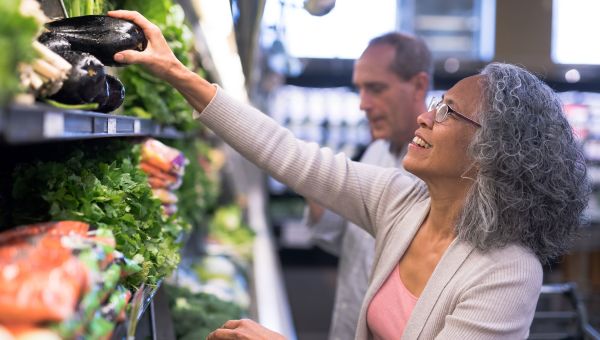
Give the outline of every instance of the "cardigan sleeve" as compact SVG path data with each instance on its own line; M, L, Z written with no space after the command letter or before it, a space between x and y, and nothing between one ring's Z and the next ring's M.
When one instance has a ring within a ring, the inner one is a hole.
M374 236L379 215L384 214L386 208L381 203L387 195L395 195L403 191L410 192L413 185L412 179L398 173L396 169L386 169L350 161L344 154L334 154L329 148L321 148L315 143L309 143L296 139L290 131L282 127L265 114L228 96L223 90L218 89L216 95L203 112L195 115L209 128L250 161L301 195L314 200L363 228ZM392 180L397 190L390 190L389 185Z

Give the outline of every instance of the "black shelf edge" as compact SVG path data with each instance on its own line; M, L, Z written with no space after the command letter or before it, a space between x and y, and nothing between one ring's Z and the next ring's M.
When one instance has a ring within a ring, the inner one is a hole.
M181 138L184 134L171 127L164 127L149 119L92 112L76 110L63 110L45 105L20 105L16 104L6 108L0 116L0 134L4 142L8 144L26 144L56 141L76 140L98 138L148 136L167 138Z

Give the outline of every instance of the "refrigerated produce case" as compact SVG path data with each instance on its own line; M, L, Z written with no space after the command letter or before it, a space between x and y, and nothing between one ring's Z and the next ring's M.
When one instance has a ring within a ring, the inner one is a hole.
M31 104L13 104L0 108L0 149L9 160L0 165L0 173L9 175L17 159L26 160L34 155L47 153L91 141L101 149L103 144L116 139L135 142L150 137L173 140L189 137L189 133L150 119L77 110L66 110L39 103ZM272 240L264 212L264 186L261 172L250 165L231 149L221 146L228 155L226 176L230 177L229 181L234 183L232 197L245 197L243 205L247 222L256 234L252 250L252 265L249 273L250 317L291 339L295 338L293 327ZM231 31L231 11L216 7L193 7L189 1L179 1L187 11L188 20L192 23L197 53L203 64L208 77L242 100L247 100L241 66L234 45L215 44L223 37L210 28L210 21L229 22ZM164 285L162 279L155 287L143 289L140 308L131 321L137 324L136 338L168 339L175 338L175 326L171 320L168 300L163 289ZM62 1L40 1L53 18L64 12ZM127 324L118 324L112 336L117 340L128 335ZM7 189L11 186L3 180L1 190ZM202 238L188 238L193 242L202 242ZM202 248L203 244L193 246ZM222 62L226 57L227 63Z

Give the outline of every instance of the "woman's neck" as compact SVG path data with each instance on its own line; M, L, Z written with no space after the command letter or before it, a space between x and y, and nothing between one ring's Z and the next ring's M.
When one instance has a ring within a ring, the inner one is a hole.
M459 182L453 182L453 185L445 187L428 185L431 199L431 207L427 219L427 227L443 238L455 238L455 224L464 206L465 201L473 182L469 180L462 180Z

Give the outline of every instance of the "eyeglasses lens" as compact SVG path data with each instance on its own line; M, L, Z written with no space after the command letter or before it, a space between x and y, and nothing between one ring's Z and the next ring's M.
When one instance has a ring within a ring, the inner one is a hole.
M446 120L448 111L448 107L445 105L439 102L438 103L436 106L436 113L435 118L436 122L440 123Z

